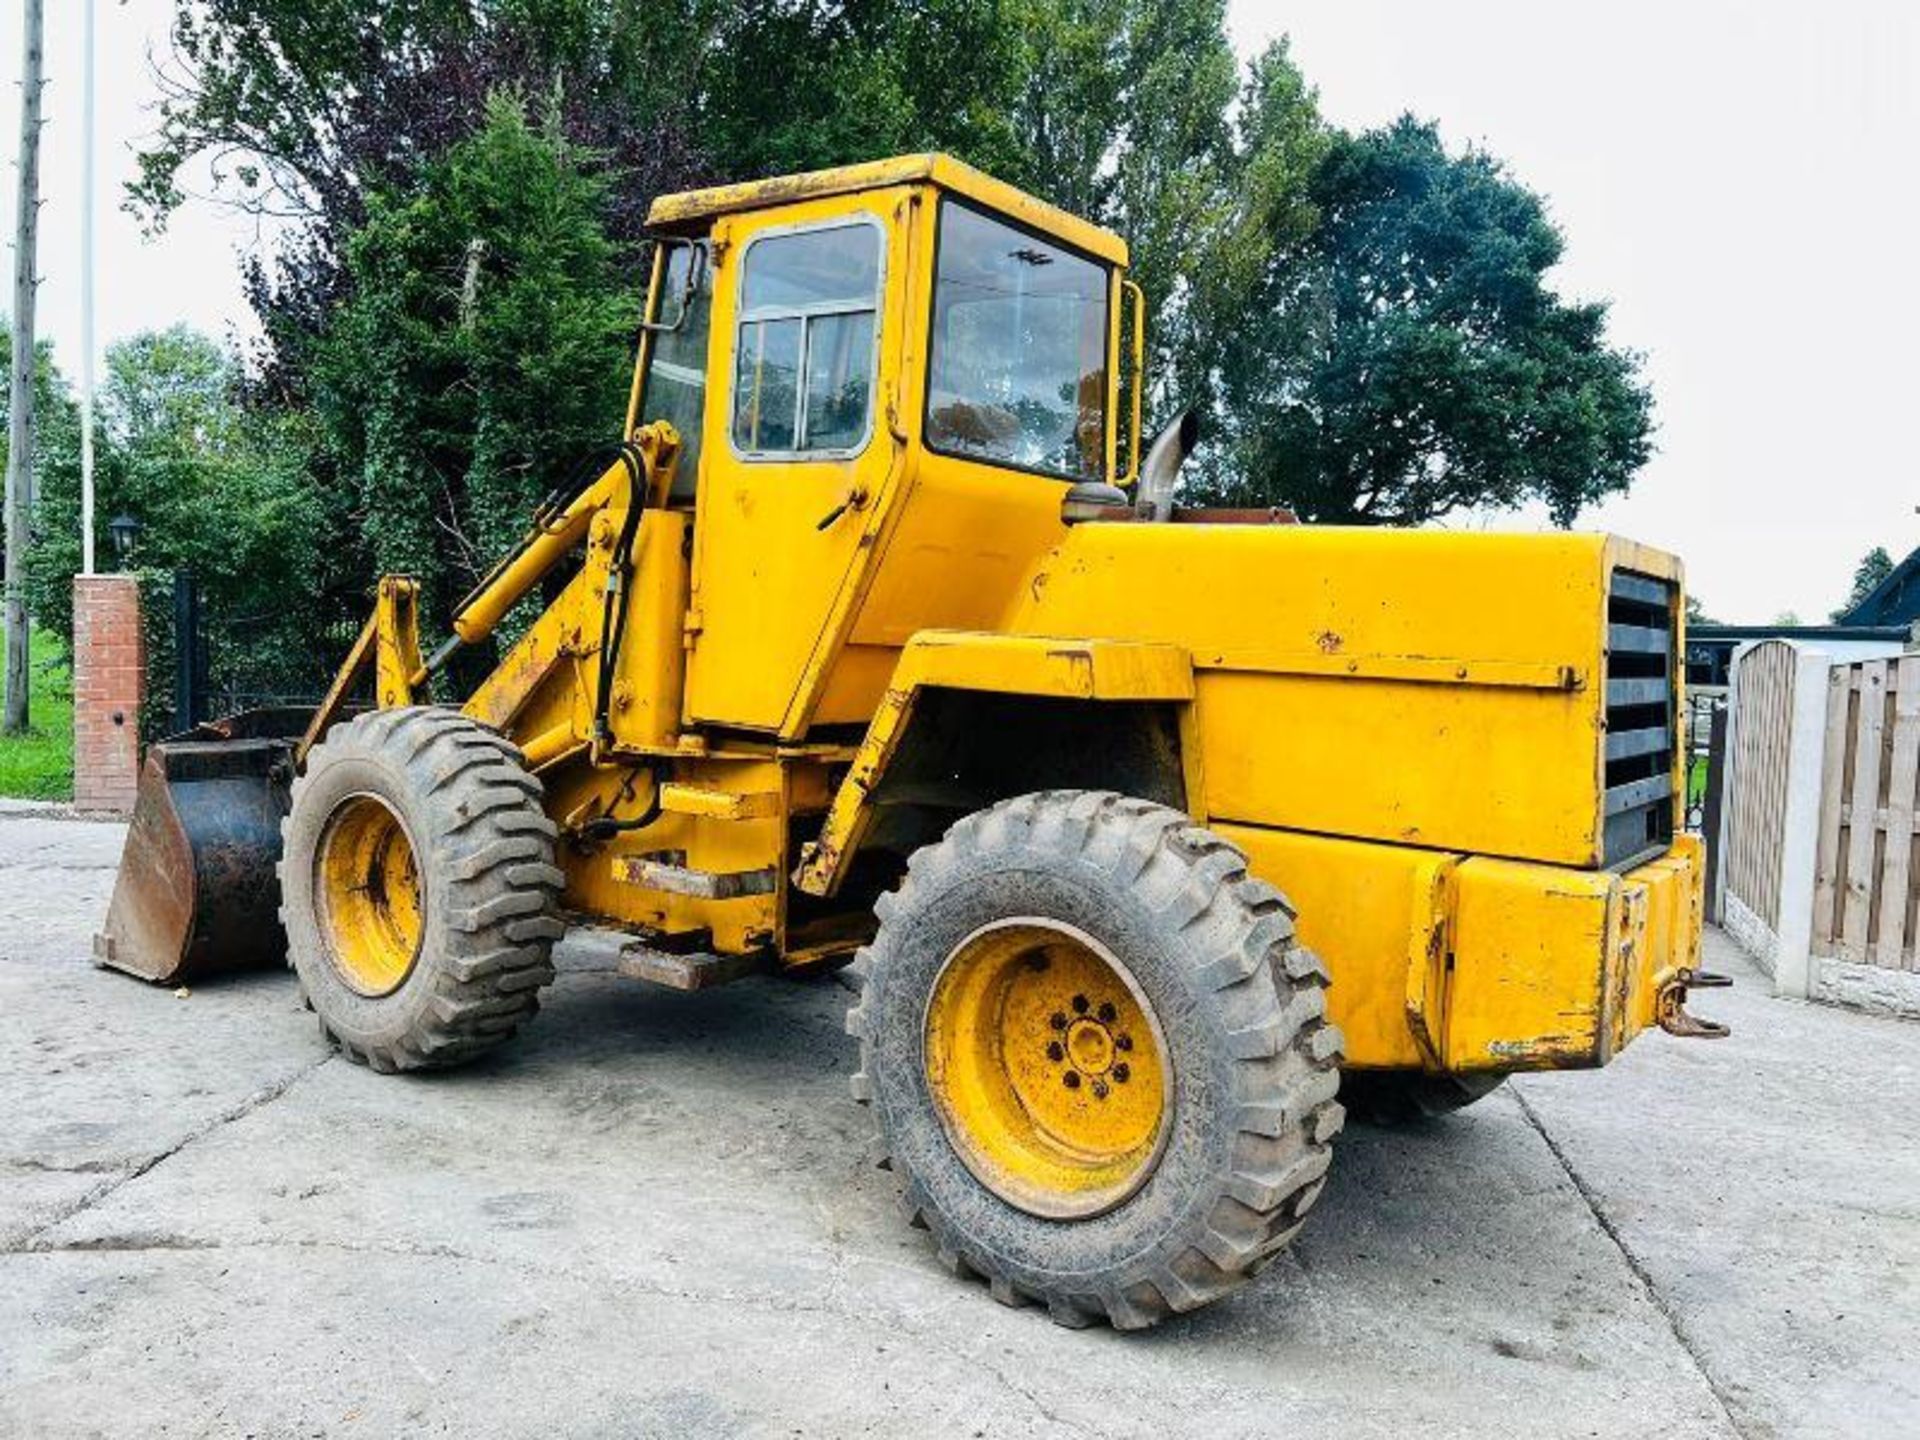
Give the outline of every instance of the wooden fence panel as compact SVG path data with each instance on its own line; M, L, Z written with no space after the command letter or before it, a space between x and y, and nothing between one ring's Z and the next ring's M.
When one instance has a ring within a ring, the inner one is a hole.
M1844 894L1840 952L1843 959L1865 962L1871 935L1875 881L1880 832L1873 823L1881 795L1883 748L1887 736L1884 719L1887 661L1874 660L1860 663L1861 679L1852 743L1853 763L1848 802L1847 880Z
M1733 739L1735 783L1727 813L1726 891L1771 927L1779 923L1779 878L1786 793L1786 758L1790 743L1795 659L1791 646L1770 643L1743 659L1739 683L1739 709Z
M1893 661L1888 669L1893 722L1884 805L1882 861L1879 867L1880 893L1875 909L1874 963L1886 968L1905 968L1909 934L1909 894L1912 875L1916 800L1916 779L1920 777L1920 657Z
M1869 660L1833 667L1830 678L1814 896L1813 947L1818 954L1890 969L1916 969L1920 875L1920 654L1885 660Z
M1845 845L1841 777L1846 773L1851 730L1848 719L1857 689L1857 674L1852 666L1835 666L1830 670L1824 739L1822 800L1819 815L1812 934L1813 946L1819 953L1830 954L1839 930L1839 895L1844 882L1841 872Z

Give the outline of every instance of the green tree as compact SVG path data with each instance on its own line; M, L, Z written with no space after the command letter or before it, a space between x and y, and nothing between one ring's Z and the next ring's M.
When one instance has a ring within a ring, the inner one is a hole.
M686 82L697 97L696 146L729 179L791 173L927 150L950 151L983 167L1020 179L1027 167L1009 110L1024 57L1019 28L1010 22L1010 0L753 0L728 7L689 69Z
M1845 601L1831 613L1831 619L1837 622L1863 602L1895 570L1894 562L1884 546L1876 546L1865 555L1856 568L1850 591Z
M1405 118L1385 130L1335 137L1316 167L1307 193L1320 218L1305 236L1273 246L1250 307L1230 340L1223 373L1235 473L1217 492L1237 503L1288 504L1309 521L1414 524L1468 505L1512 506L1536 498L1564 525L1585 505L1626 487L1651 451L1651 400L1634 355L1607 345L1604 305L1564 302L1545 282L1563 246L1540 201L1484 152L1448 155L1434 126Z
M536 129L515 97L492 101L483 129L425 168L411 193L377 192L368 198L369 218L344 247L348 294L317 346L312 387L328 453L348 493L375 572L409 573L425 581L434 604L445 605L520 534L532 506L580 451L616 435L624 404L633 304L623 253L604 232L604 182L552 121Z
M25 583L27 603L34 625L69 637L71 628L71 576L79 571L80 417L70 386L54 361L49 341L38 342L35 382L35 449L29 529L31 544L26 556ZM118 459L110 441L97 446L96 465L98 473L112 472ZM11 383L11 356L0 354L0 384ZM0 461L4 461L12 436L0 425ZM59 570L64 555L71 555L71 563ZM59 503L70 495L71 507ZM98 531L104 543L104 522Z
M35 449L31 494L37 498L51 486L57 487L71 474L77 487L79 459L79 413L69 383L54 360L50 341L37 341L34 383ZM10 417L0 417L0 468L5 465L11 446ZM0 353L0 390L10 386L12 369L10 353ZM38 524L29 526L37 544ZM0 328L4 328L7 318L0 314ZM0 538L0 554L5 542Z
M1314 95L1290 59L1285 40L1268 49L1243 78L1226 35L1224 0L1026 0L1017 13L1025 41L1014 113L1024 166L1008 174L1058 206L1114 229L1130 243L1131 277L1142 285L1149 313L1150 414L1163 418L1176 405L1209 403L1221 339L1240 320L1249 289L1275 244L1297 239L1313 223L1304 183L1326 141Z
M104 566L114 562L107 521L126 512L142 524L133 564L159 569L190 568L199 580L220 671L303 689L330 618L327 597L341 590L341 575L360 568L343 560L340 517L331 517L308 469L309 427L297 417L246 411L235 400L237 362L213 341L184 327L134 336L109 348L101 393L96 451L96 552ZM45 470L36 508L30 591L41 622L71 644L71 579L81 565L77 415L71 442L63 441Z

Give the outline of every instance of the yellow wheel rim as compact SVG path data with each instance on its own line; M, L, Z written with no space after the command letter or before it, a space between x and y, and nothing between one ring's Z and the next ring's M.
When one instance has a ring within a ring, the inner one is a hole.
M390 994L408 977L418 956L422 931L422 892L413 846L396 812L374 795L359 794L348 797L333 813L324 830L315 866L321 928L330 960L344 981L355 991L370 998Z
M1172 1088L1163 1037L1151 1007L1125 967L1099 942L1068 924L1024 916L982 928L954 948L937 978L926 1010L924 1056L929 1088L955 1151L974 1176L1009 1204L1045 1218L1082 1218L1110 1210L1136 1191L1151 1174L1169 1129Z

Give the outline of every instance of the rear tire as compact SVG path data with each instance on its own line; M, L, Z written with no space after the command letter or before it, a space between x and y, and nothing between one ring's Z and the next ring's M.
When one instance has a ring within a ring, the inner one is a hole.
M508 1039L538 1008L538 991L552 980L551 946L564 930L554 911L565 878L554 862L556 828L541 808L541 784L524 770L518 750L496 734L451 710L414 706L370 713L336 727L310 752L304 773L294 782L280 869L282 908L291 964L326 1036L348 1057L384 1073L458 1064Z
M1450 1074L1407 1071L1349 1071L1343 1076L1340 1097L1351 1117L1378 1126L1399 1126L1438 1118L1469 1106L1496 1090L1507 1078L1505 1073Z
M1341 1035L1325 1018L1326 969L1296 942L1289 903L1271 886L1249 876L1241 851L1167 807L1108 793L1067 791L1017 797L959 821L942 841L915 854L901 888L879 902L880 932L851 969L862 989L847 1026L862 1044L852 1092L877 1120L876 1156L898 1173L909 1221L929 1230L945 1267L984 1278L1000 1302L1045 1304L1057 1323L1141 1328L1208 1303L1243 1283L1291 1240L1322 1190L1342 1112L1336 1096ZM996 980L972 985L946 978L1006 931ZM1134 1096L1165 1079L1164 1133L1142 1133ZM952 1020L948 988L988 997ZM1064 978L1071 1005L1047 997L1044 987ZM1115 975L1088 984L1093 957ZM1112 1046L1083 1028L1107 1021ZM1053 1135L1058 1147L1028 1164Z

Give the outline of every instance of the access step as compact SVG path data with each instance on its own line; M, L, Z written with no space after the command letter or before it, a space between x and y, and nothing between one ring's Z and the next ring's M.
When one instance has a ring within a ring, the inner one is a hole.
M711 900L723 900L774 893L777 886L777 872L774 866L742 871L703 871L686 866L684 851L665 851L645 855L616 857L611 864L615 879L651 890Z
M766 972L769 968L768 957L763 954L723 955L707 952L676 953L638 942L623 947L618 962L619 974L681 991L703 990Z
M660 793L661 808L665 812L715 820L734 821L767 818L780 814L780 792L735 792L705 788L678 782L669 782L662 785Z

